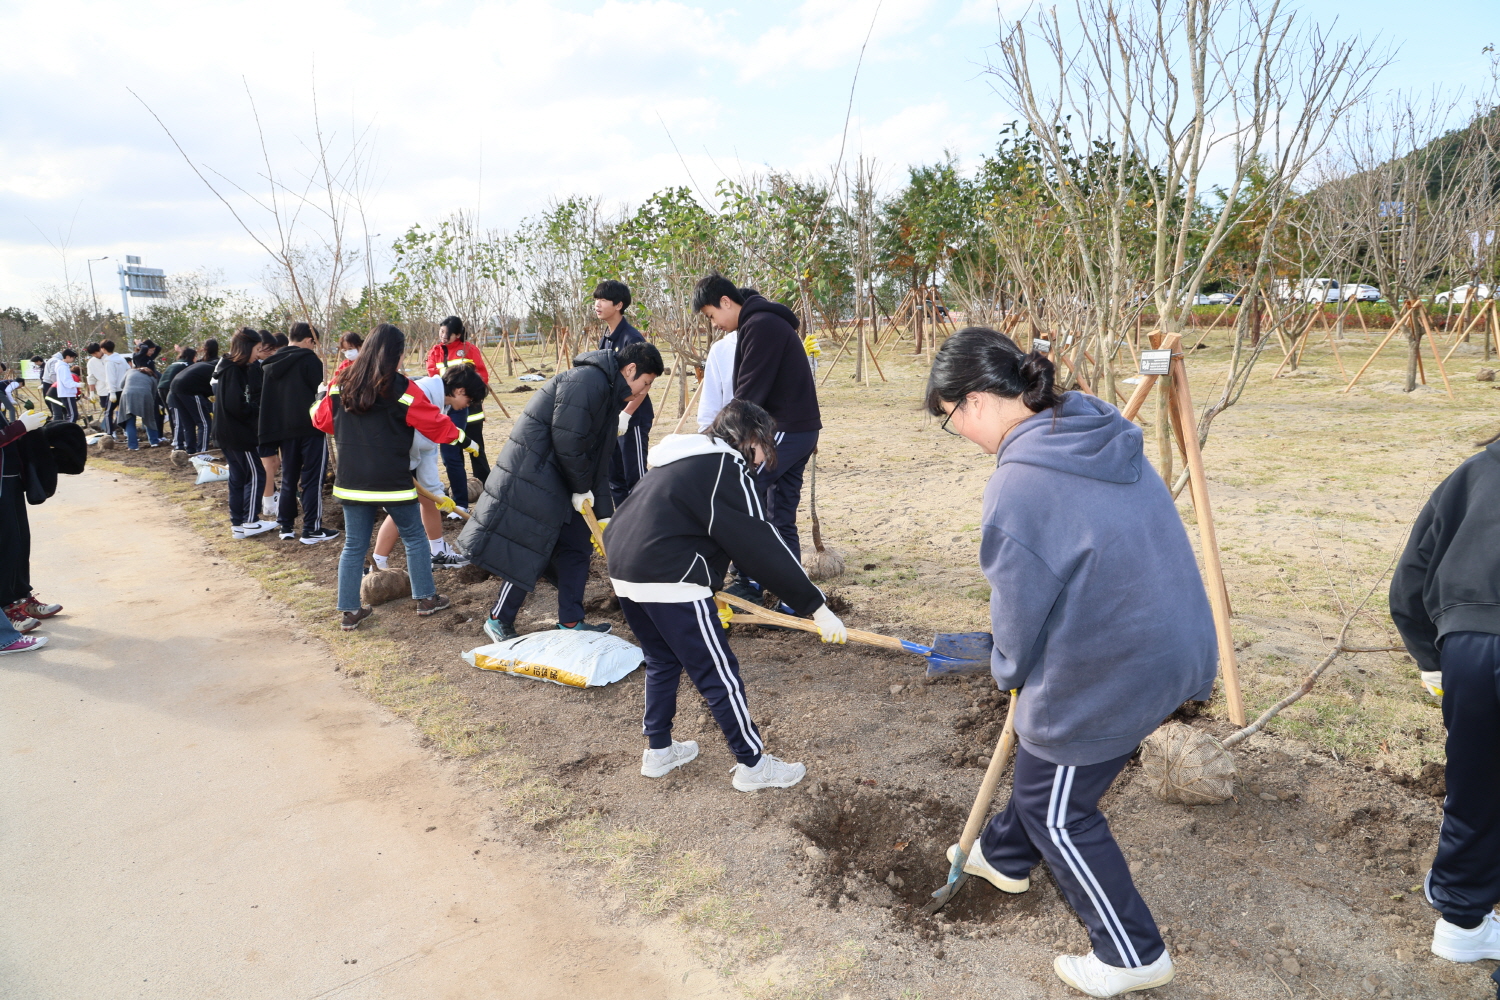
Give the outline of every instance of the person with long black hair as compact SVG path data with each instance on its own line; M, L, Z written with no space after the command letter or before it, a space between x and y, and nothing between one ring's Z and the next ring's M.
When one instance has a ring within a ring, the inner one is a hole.
M740 791L791 787L805 777L805 765L782 761L765 752L762 737L752 718L737 661L716 612L714 597L732 560L767 585L799 614L813 616L824 642L845 643L848 632L767 517L754 488L753 469L777 463L774 422L763 408L743 400L732 400L704 433L668 435L648 453L650 467L612 518L603 535L612 585L646 660L644 734L648 741L640 773L659 778L696 758L698 743L671 738L678 688L684 670L707 703L737 761L731 784Z
M437 443L472 447L464 431L452 423L399 369L405 346L405 333L391 324L382 324L369 337L356 361L331 385L312 416L315 428L334 435L338 459L334 495L344 507L345 539L338 570L338 605L343 630L356 629L374 610L360 602L360 583L379 507L394 520L404 543L409 578L418 616L429 616L450 606L450 601L435 590L430 549L417 502L419 497L409 461L413 434L419 432Z
M215 392L214 417L218 440L229 468L228 497L232 536L237 539L249 538L276 528L276 521L260 517L260 501L264 489L266 472L258 454L259 394L252 389L254 363L261 359L264 349L260 335L253 329L243 328L232 336L229 353L220 364Z
M982 497L980 565L991 587L992 673L1001 690L1020 690L1014 709L1018 742L1010 803L990 821L963 868L1009 894L1028 891L1030 870L1045 859L1057 884L1088 929L1093 949L1086 956L1058 955L1053 968L1065 983L1093 997L1108 997L1164 985L1174 976L1173 961L1097 804L1142 740L1184 702L1211 697L1217 664L1217 645L1210 607L1189 539L1168 489L1144 458L1141 431L1108 403L1082 392L1058 392L1052 362L991 329L969 327L950 337L936 355L927 386L926 407L946 431L967 438L998 463Z

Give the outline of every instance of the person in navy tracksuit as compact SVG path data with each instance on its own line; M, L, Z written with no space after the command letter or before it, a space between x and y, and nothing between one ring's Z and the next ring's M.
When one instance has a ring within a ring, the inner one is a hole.
M1145 737L1184 702L1211 697L1218 659L1214 621L1190 541L1167 487L1143 457L1142 432L1109 404L1080 392L1057 392L1052 362L991 329L969 327L951 336L937 353L928 384L927 408L948 430L973 442L998 461L982 498L980 565L991 587L992 673L1002 690L1020 690L1013 709L1018 740L1010 802L988 825L962 866L1007 893L1028 891L1031 870L1044 859L1062 893L1086 925L1092 946L1089 955L1057 955L1053 969L1064 982L1094 997L1107 997L1158 987L1174 978L1173 962L1098 803Z
M1425 882L1426 899L1441 915L1435 926L1430 950L1441 959L1464 963L1500 958L1500 918L1493 907L1500 902L1500 795L1496 794L1496 778L1500 771L1500 587L1496 543L1500 536L1500 437L1495 437L1439 485L1416 520L1388 591L1390 613L1429 690L1439 695L1446 734L1446 791L1438 848ZM1500 987L1499 969L1493 976Z
M774 427L768 414L754 403L732 400L703 434L668 435L650 453L650 468L605 528L604 543L612 583L626 620L646 656L644 734L648 740L640 773L659 778L697 757L698 744L671 738L679 680L684 670L706 700L738 763L733 772L732 786L741 791L794 786L805 774L805 765L781 761L767 753L752 719L736 659L727 642L714 599L731 559L769 585L799 614L811 614L824 642L846 642L847 631L766 516L750 470L761 464L775 465Z
M640 398L630 400L620 418L618 446L611 460L608 484L616 506L623 502L646 471L646 455L654 419L653 403L647 393ZM609 349L617 353L628 344L645 341L644 336L625 318L624 313L631 303L631 291L625 283L615 280L604 280L594 288L594 308L597 317L607 325L607 333L601 338L599 349Z

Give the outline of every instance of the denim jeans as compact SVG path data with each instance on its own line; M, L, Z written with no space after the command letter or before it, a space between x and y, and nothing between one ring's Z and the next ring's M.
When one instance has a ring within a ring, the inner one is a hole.
M13 625L7 616L0 615L0 648L7 646L20 640L23 636Z
M123 425L125 430L128 450L138 450L138 443L137 420L134 414L124 418ZM153 425L149 418L143 418L141 422L145 427L149 444L154 447L159 443L160 439L157 429Z
M383 509L376 505L346 504L343 509L345 524L345 543L339 560L338 581L338 611L357 611L361 608L360 589L365 559L370 548L377 515ZM412 597L419 600L434 596L436 592L431 561L431 550L421 518L419 503L412 502L383 508L396 524L405 547Z

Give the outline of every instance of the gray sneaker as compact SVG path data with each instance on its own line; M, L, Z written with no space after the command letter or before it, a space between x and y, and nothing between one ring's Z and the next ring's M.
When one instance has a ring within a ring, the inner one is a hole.
M455 569L470 565L468 558L458 553L449 551L436 554L432 556L432 564L434 569Z
M679 742L674 740L670 746L661 750L647 749L643 752L641 775L651 778L663 777L676 768L684 765L697 758L699 751L698 743L692 740Z
M785 788L794 786L802 780L806 773L805 765L801 763L790 763L782 761L769 754L763 753L755 768L747 767L743 764L736 764L732 771L732 783L735 789L745 792L751 792L766 788Z

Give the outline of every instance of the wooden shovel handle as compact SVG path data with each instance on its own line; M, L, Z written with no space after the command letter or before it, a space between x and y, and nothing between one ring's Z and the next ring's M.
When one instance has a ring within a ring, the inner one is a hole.
M446 497L441 497L432 493L426 489L419 483L414 480L414 485L418 493L423 497L436 503L440 503ZM461 508L455 506L454 510L465 520L469 520L471 516L468 512Z
M1014 721L1016 712L1018 691L1012 690L1006 719L996 748L991 758L959 842L960 849L967 858L987 818L996 788L1015 743Z
M603 530L593 510L591 502L585 500L580 511L592 534L599 548L603 550Z
M812 621L770 610L725 592L719 592L715 595L717 600L748 612L755 617L780 626L815 633L819 632L818 626ZM904 651L905 647L899 639L856 629L847 629L849 640L898 651Z

